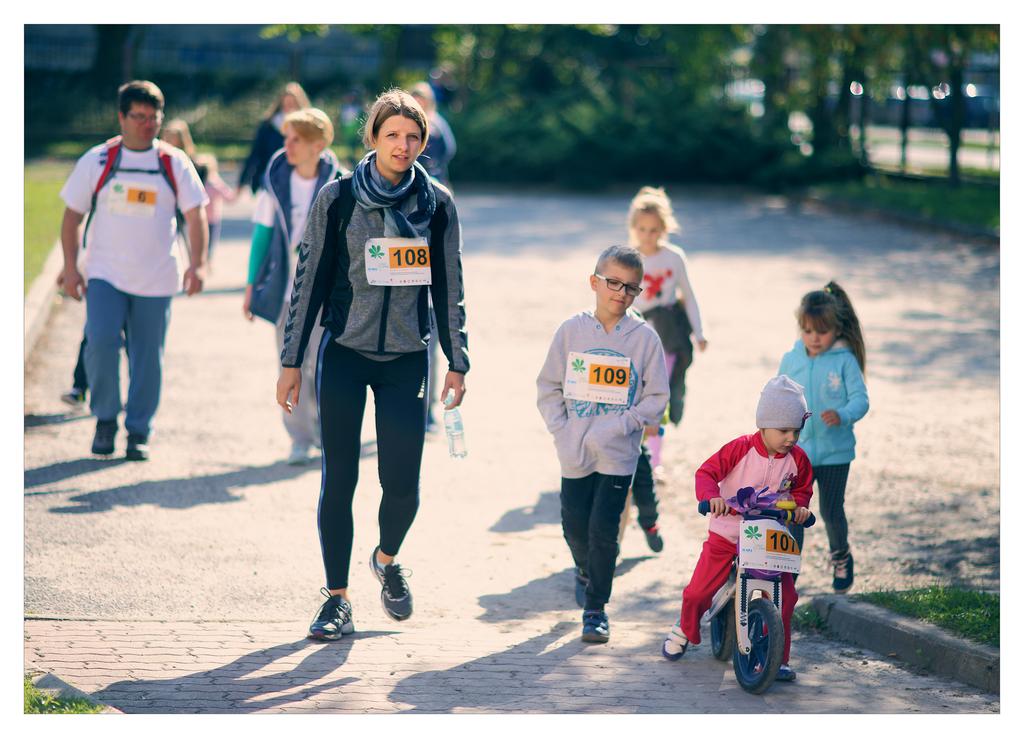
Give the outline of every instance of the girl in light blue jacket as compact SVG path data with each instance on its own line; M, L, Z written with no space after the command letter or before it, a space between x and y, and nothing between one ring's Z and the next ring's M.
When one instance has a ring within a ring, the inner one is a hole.
M855 456L856 440L852 426L868 412L869 404L864 378L865 364L865 347L859 321L847 294L839 285L832 281L822 289L805 294L796 313L801 337L782 359L777 374L785 374L804 387L810 416L798 442L811 461L814 477L817 482L820 511L826 527L833 569L833 589L840 593L848 591L854 582L854 564L848 541L848 528L844 508L844 499L850 464ZM793 531L802 548L803 528L797 525Z

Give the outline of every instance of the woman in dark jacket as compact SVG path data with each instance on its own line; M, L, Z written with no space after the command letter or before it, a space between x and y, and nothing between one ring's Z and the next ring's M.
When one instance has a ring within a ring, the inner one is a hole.
M282 130L284 117L294 111L310 107L310 100L298 82L289 82L285 86L259 126L254 139L251 150L244 164L239 178L238 191L248 184L254 196L261 187L266 168L273 154L282 148L284 140Z
M276 400L288 413L299 404L299 392L317 392L323 458L318 523L326 580L325 601L309 627L309 638L335 640L354 631L348 587L354 528L352 504L359 473L362 422L368 388L374 393L378 471L382 494L378 516L379 542L370 557L371 570L382 586L381 601L387 616L403 621L412 615L412 597L402 569L394 560L416 514L419 502L419 477L425 430L423 403L427 371L427 346L432 332L427 295L432 297L440 346L450 364L439 396L454 392L451 408L461 403L465 389L464 376L469 367L461 257L461 229L451 192L431 178L416 160L425 147L430 127L422 107L406 91L392 90L381 94L369 112L363 141L370 150L351 173L321 188L305 225L286 322ZM303 383L300 369L306 351L318 351L314 388ZM316 324L325 327L318 347L309 343Z

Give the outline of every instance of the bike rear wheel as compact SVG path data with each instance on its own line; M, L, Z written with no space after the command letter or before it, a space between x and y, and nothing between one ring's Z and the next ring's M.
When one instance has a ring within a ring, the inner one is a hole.
M761 694L771 686L775 679L782 661L785 635L781 615L772 602L765 598L757 598L748 603L748 633L751 644L750 654L744 654L737 647L733 654L734 671L738 682L745 691L754 694Z
M710 619L710 629L711 647L714 657L721 661L727 661L732 657L736 638L735 623L735 610L734 601L730 600L729 604L721 609Z

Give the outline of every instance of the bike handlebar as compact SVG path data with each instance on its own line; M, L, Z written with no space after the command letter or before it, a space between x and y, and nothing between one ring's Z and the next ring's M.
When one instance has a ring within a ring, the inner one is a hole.
M795 522L793 519L793 511L789 510L764 510L756 514L757 517L766 517L775 519L785 523ZM702 515L707 515L710 511L710 501L706 500L701 500L698 505L698 512ZM808 528L814 525L816 521L815 517L812 512L801 526Z

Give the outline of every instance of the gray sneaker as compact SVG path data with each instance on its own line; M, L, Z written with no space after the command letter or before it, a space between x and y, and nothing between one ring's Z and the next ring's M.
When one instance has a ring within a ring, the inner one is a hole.
M408 570L404 570L395 562L382 567L378 564L376 556L381 547L377 546L371 554L370 563L371 570L382 586L381 600L384 611L388 616L397 621L403 621L411 616L413 609L412 596L405 578L412 573Z
M331 595L326 588L322 588L321 593L327 598L309 626L308 638L318 640L331 641L340 639L344 635L352 634L355 630L353 621L351 604L339 595Z

